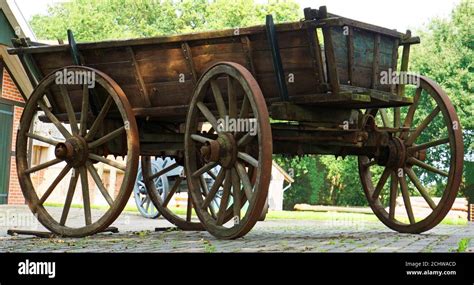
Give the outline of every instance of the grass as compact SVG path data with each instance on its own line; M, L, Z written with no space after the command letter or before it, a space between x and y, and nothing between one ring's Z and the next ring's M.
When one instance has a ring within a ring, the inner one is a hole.
M216 251L216 247L213 245L212 245L210 241L206 240L202 240L202 241L204 245L204 249L206 253L214 253Z
M459 252L465 252L467 249L469 245L471 238L462 238L458 243L458 247L456 251Z
M353 221L376 222L380 221L374 214L352 213L328 212L299 211L269 211L266 216L266 220L305 220L336 221ZM467 225L467 219L446 217L446 218L442 220L441 224L450 225ZM179 207L181 208L170 208L176 215L186 215L186 208ZM138 210L135 205L127 205L123 211L138 213ZM108 206L91 205L91 209L107 210ZM64 205L60 203L45 203L45 206L57 207L61 207ZM82 204L72 204L71 208L82 208ZM408 223L408 219L401 218L400 221ZM194 209L192 215L196 216Z

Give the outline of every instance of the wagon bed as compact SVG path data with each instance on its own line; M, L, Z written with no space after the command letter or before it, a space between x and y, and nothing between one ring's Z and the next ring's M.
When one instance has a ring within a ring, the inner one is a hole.
M266 25L246 28L149 38L83 43L76 44L82 64L102 71L114 79L124 91L137 117L183 117L197 81L206 69L216 62L224 60L238 63L247 68L257 80L268 104L280 101L278 79L272 60L272 42L268 40ZM377 84L380 71L397 70L398 47L418 41L406 34L330 14L322 18L312 15L318 10L307 10L306 20L275 25L277 33L279 52L285 77L292 76L297 83L286 83L289 100L295 103L346 108L354 108L392 106L410 104L410 98L398 96L392 86ZM30 74L36 80L57 69L74 64L70 44L51 46L20 46L8 52L24 56L24 60ZM58 102L59 113L66 113L58 92L53 92L53 100ZM323 39L319 39L316 29L322 29ZM347 29L348 36L344 35L342 29ZM75 99L74 95L71 99L76 106Z

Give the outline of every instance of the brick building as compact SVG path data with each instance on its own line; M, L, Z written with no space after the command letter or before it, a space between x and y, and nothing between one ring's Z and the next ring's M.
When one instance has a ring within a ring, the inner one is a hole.
M0 144L3 148L0 157L1 164L0 177L1 188L0 193L0 203L17 204L22 204L25 202L19 185L16 170L16 165L14 157L16 138L16 131L17 131L24 104L24 99L17 87L3 61L4 60L0 60L0 72L2 75L1 83L0 110L0 116L1 120L0 127Z
M16 134L25 102L25 94L30 94L32 87L17 57L9 56L6 50L11 44L11 39L15 37L26 37L35 38L14 2L10 0L0 1L0 204L24 204L25 202L19 185L16 170L15 155Z

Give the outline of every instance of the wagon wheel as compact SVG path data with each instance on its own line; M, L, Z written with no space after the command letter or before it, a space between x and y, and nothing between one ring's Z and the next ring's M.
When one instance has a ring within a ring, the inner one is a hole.
M453 106L446 94L434 81L425 77L420 77L420 84L418 88L406 86L414 91L413 104L407 107L390 109L370 110L373 115L379 114L376 118L386 128L395 129L388 145L382 152L378 159L373 159L366 156L359 157L359 172L365 193L371 207L378 218L387 226L397 231L407 233L420 233L428 230L437 225L446 215L450 209L456 197L461 180L463 161L463 145L461 127ZM416 216L413 211L413 194L421 195L420 199L427 211ZM397 198L400 191L405 205L397 205ZM409 82L414 82L415 76L410 74ZM440 196L439 202L434 195ZM388 119L393 115L393 120ZM390 183L386 182L390 177Z
M146 186L146 182L144 178L143 167L143 162L142 167L138 169L137 180L134 189L134 196L137 208L143 217L154 219L160 216L160 211L155 207L149 194L148 193L148 189ZM158 196L164 199L169 189L169 185L168 180L165 176L161 176L153 180L154 186L154 190ZM161 170L161 167L156 163L151 163L149 167L150 167L153 174ZM142 156L142 161L144 159Z
M226 62L220 62L208 69L200 79L191 101L186 121L185 144L185 163L188 185L198 217L209 232L218 238L231 239L243 236L253 227L260 217L265 204L271 175L272 139L268 112L263 95L256 81L247 69L238 64ZM227 128L222 120L232 122L228 119L239 119L250 126L253 122L255 129L240 130ZM221 167L212 186L208 187L203 182L202 174L216 167ZM215 193L222 188L223 194L218 210L214 211L210 206ZM204 132L200 127L203 120L212 126L212 132ZM228 212L232 213L233 219L227 222ZM213 106L217 109L212 111L208 108Z
M27 102L21 118L16 147L17 170L22 191L29 207L43 225L57 235L73 237L82 237L100 232L110 225L119 215L128 201L136 178L139 151L137 126L133 113L126 97L122 90L110 77L95 69L78 66L68 66L66 72L73 72L75 78L79 78L86 73L88 79L93 79L93 83L72 85L56 84L57 72L62 72L62 69L48 74L35 89ZM55 146L55 158L31 167L29 155L31 146L34 142ZM112 170L116 169L123 177L119 190L109 194L96 168ZM84 222L67 226L68 216L76 192L80 193L82 197L77 197L84 212ZM121 143L124 149L125 163L107 158L103 151L97 152L107 145ZM50 128L59 135L53 136L34 133L33 121L36 115L43 115L49 120L42 128ZM46 94L50 94L54 90L60 94L55 101L61 101L65 114L61 116L51 111L45 98ZM99 190L108 209L99 213L91 210L92 205L90 192L95 189ZM50 207L45 207L49 197L67 188L65 200L59 212ZM39 172L45 173L46 178L59 167L61 171L57 174L52 174L55 180L43 182L43 188L33 183L32 178L38 179ZM115 115L113 122L119 126L114 131L106 133L103 127L111 113ZM93 117L90 102L94 101L97 115ZM70 180L64 184L65 188L61 190L60 181ZM59 120L67 121L69 128ZM79 184L82 190L75 191ZM94 91L95 99L89 95ZM93 87L93 91L88 88Z
M150 156L142 157L142 168L144 177L146 177L145 184L147 186L148 194L151 200L160 213L170 222L182 230L190 230L199 231L205 229L199 221L200 220L193 220L192 216L193 207L190 195L187 200L186 207L186 214L184 218L176 212L177 210L170 207L170 202L180 190L180 185L185 178L181 176L177 177L170 189L163 195L160 194L156 186L156 180L163 179L169 180L166 177L169 172L181 166L176 162L172 162L168 159L163 160L163 165L160 166L160 170L154 169L151 166L152 164Z

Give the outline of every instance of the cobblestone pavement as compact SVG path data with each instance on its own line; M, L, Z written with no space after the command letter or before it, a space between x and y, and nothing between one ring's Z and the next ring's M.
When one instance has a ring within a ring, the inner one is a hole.
M169 227L173 225L162 219L154 220L146 219L134 213L124 212L112 226L118 227L120 233L101 233L87 238L40 238L28 236L7 236L7 229L12 228L43 230L26 206L0 206L0 251L5 252L449 252L458 250L459 240L473 238L466 251L474 253L474 223L465 226L440 225L425 233L417 235L396 233L387 228L380 222L348 221L274 220L260 221L248 235L236 240L218 240L207 232L183 231L172 230L155 232L155 227ZM82 215L81 209L71 209L70 218L75 222L81 222Z

